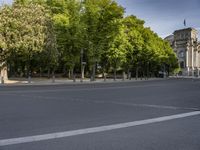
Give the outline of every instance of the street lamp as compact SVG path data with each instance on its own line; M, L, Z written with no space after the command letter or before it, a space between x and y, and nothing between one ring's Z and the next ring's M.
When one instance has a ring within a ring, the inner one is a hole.
M149 61L147 61L147 78L146 78L148 81L149 77Z
M81 80L79 81L83 82L84 77L84 73L86 62L83 61L84 50L82 48L81 50Z
M83 54L84 52L82 48L81 50L81 82L83 82L84 75L83 70Z
M163 78L166 78L166 63L163 63Z

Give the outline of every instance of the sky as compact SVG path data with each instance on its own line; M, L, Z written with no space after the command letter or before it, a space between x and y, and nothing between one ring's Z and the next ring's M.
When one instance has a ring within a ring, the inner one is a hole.
M127 16L132 14L145 21L145 26L149 27L160 36L162 37L166 37L168 35L172 34L175 30L185 28L184 25L184 18L186 21L186 27L191 27L196 28L200 33L200 0L116 0L119 4L126 8L126 12ZM200 35L199 33L199 37L200 39Z
M126 11L126 15L134 15L141 19L145 20L145 26L150 28L160 36L164 38L165 37L173 33L175 30L184 28L188 27L192 27L197 29L200 34L200 0L116 0L120 5L124 7ZM13 0L0 0L0 4L4 1L4 3L11 3L12 1ZM184 27L184 18L186 21L186 27ZM200 39L200 35L199 33L199 37Z

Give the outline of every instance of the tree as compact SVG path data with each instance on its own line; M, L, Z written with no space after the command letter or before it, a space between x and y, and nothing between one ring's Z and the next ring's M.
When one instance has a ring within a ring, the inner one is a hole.
M25 68L26 70L27 76L31 69L31 64L34 58L35 54L40 53L45 49L46 42L45 44L45 42L49 35L48 32L48 25L51 21L50 22L51 18L47 15L49 14L46 9L46 8L38 4L34 4L30 3L29 4L25 4L23 0L23 4L19 4L18 2L14 3L12 7L10 7L6 6L1 9L1 19L2 21L1 26L2 30L1 35L2 39L4 39L4 42L7 53L8 53L7 58L8 63L13 64L14 59L15 59L20 55L26 62Z
M79 72L81 67L80 58L87 62L86 71L91 73L92 79L94 81L96 71L103 71L104 76L106 71L113 69L115 78L117 70L121 70L135 73L136 77L141 76L149 76L149 71L156 75L159 70L162 70L163 66L167 66L168 72L177 67L177 60L174 53L169 44L165 42L149 28L144 28L144 21L139 19L134 15L124 17L124 8L120 6L113 0L38 0L15 0L12 6L2 6L0 10L0 52L0 62L5 62L8 64L12 74L23 72L27 74L31 71L34 72L54 71L68 70L70 78L74 71ZM81 58L81 51L84 51L84 56Z
M85 0L84 3L84 9L83 20L85 24L86 28L86 32L85 41L87 49L87 53L88 63L89 64L92 71L92 81L93 79L94 81L96 69L95 71L96 65L98 63L100 63L103 68L106 68L106 64L104 60L107 60L107 57L105 57L105 53L106 54L110 44L110 42L112 42L119 31L119 22L123 17L124 13L124 9L115 2L116 1L110 0Z
M73 76L74 69L76 65L80 63L80 51L82 47L82 41L83 37L82 33L83 29L82 23L80 21L80 15L81 7L80 3L76 0L56 1L57 0L49 1L51 0L47 1L47 4L50 8L52 12L55 30L56 32L56 37L58 48L59 53L60 51L60 64L64 69L68 68L72 75ZM70 74L69 77L71 76Z
M131 78L131 76L129 73L132 67L136 69L136 79L138 76L138 66L141 58L140 58L142 54L141 53L143 49L144 45L144 39L142 35L144 28L144 21L143 21L132 15L133 16L127 16L127 17L123 19L123 24L124 24L126 28L125 31L128 37L128 40L130 44L131 45L127 51L126 56L127 60L125 64L124 65L127 70L128 74L128 78Z
M122 25L118 34L117 34L112 42L110 42L109 48L107 54L108 59L112 66L113 66L114 74L114 80L116 80L116 72L118 67L127 61L126 59L126 55L127 51L131 46L125 33L124 27Z

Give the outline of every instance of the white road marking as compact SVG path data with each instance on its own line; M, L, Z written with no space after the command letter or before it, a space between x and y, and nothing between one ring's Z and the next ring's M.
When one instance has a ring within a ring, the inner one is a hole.
M200 109L199 108L191 107L182 107L172 106L166 105L168 106L162 105L158 105L148 104L144 104L140 103L142 104L138 103L139 104L134 103L130 103L116 102L112 101L114 102L111 101L110 103L114 104L123 105L129 106L142 107L156 108L161 109L168 109L179 110L177 109L187 110L200 111Z
M120 129L137 126L142 125L155 123L172 120L182 118L193 116L200 115L200 111L194 111L192 112L179 114L168 116L161 117L143 120L130 122L116 124L89 128L76 130L60 132L53 133L40 135L31 136L15 138L7 139L0 140L0 146L6 146L10 145L27 143L32 142L47 140L54 139L63 138L73 136L82 135L86 134L95 133L113 130Z

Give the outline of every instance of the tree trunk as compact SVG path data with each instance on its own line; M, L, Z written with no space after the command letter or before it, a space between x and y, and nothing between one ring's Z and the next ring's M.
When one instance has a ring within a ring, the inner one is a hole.
M83 65L81 71L81 79L84 79L85 77L85 65Z
M74 72L74 68L75 67L71 68L71 77L73 78L73 82L76 82L76 74Z
M129 75L130 69L128 67L127 72L127 79L129 79Z
M132 76L130 70L129 73L129 80L131 80Z
M123 81L125 81L125 71L123 71L122 78Z
M27 77L30 78L31 74L31 57L29 52L28 56L27 67Z
M147 81L149 78L149 63L147 63Z
M53 69L52 72L52 83L55 83L55 69Z
M66 77L67 75L66 65L65 67L64 65L63 70L63 76Z
M92 74L91 81L95 81L95 77L96 69L96 63L94 63L92 69Z
M136 80L138 80L138 73L139 69L138 68L138 64L136 67Z
M71 77L74 77L74 68L69 69L72 71L70 71L71 73Z
M40 72L39 75L41 79L42 76L42 68L40 66Z
M143 76L143 70L140 70L140 79L142 80L143 79L142 74Z
M48 67L47 77L50 78L50 68Z
M71 79L71 72L69 68L68 73L68 78Z
M2 84L4 84L4 81L8 79L7 70L7 66L3 66L3 63L1 67L0 65L0 79Z
M106 75L105 71L103 71L103 76L105 82L106 80Z
M116 66L114 69L114 81L116 81Z

